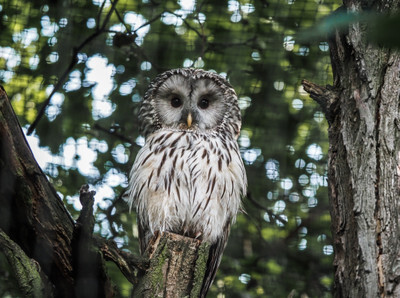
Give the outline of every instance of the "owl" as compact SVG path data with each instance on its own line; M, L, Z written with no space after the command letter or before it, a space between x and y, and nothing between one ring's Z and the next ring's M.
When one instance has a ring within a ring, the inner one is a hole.
M151 237L158 231L167 231L199 239L210 244L210 252L201 295L205 296L214 278L227 242L230 228L241 205L241 198L246 191L247 180L237 141L241 126L241 116L236 93L227 80L217 74L199 69L184 68L166 71L152 81L143 99L139 114L140 133L145 137L145 144L138 153L130 173L129 186L129 204L137 209L140 249L144 252Z

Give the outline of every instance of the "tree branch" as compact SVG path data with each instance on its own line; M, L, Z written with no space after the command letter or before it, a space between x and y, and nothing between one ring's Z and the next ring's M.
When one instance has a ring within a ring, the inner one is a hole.
M67 77L72 70L78 62L78 58L77 56L80 51L95 38L105 31L105 28L110 19L111 15L114 11L118 0L115 0L112 4L111 8L106 16L102 26L96 28L96 31L85 39L78 47L74 47L72 57L70 63L54 87L52 91L46 100L43 104L37 115L35 119L28 129L27 135L31 135L44 114L46 109L50 102L52 97L60 88L64 83Z
M23 249L27 256L36 260L57 290L55 294L64 297L73 288L72 267L71 258L72 254L70 246L73 230L73 221L56 192L36 162L27 142L5 91L1 87L0 94L0 219L0 228L15 242Z
M95 244L93 237L94 220L93 209L95 191L89 191L89 185L83 185L80 190L80 194L79 198L82 205L82 209L79 217L76 222L72 241L74 274L75 284L75 294L79 297L114 297L115 293L111 284L111 281L106 273L104 261L101 252Z
M119 139L124 142L126 142L132 145L137 145L133 140L120 133L119 133L114 129L112 128L108 129L96 123L93 125L93 129L96 130L106 133Z
M74 222L65 208L62 201L36 162L24 136L4 89L0 88L0 227L11 240L22 249L27 258L33 259L40 267L44 275L40 277L43 282L46 274L56 297L69 297L73 296L90 297L108 297L112 295L113 288L108 281L101 254L93 249L92 233L93 227L92 217L93 199L94 192L81 192L81 198L84 208L78 223L79 228L74 228ZM24 261L16 270L23 269L21 277L26 273L32 271L33 267L26 267L30 264ZM37 285L39 277L31 272L33 280ZM13 247L16 257L24 256ZM92 292L82 294L85 289ZM2 240L8 242L3 234ZM84 267L85 264L96 265ZM95 279L84 279L89 276ZM88 274L87 269L93 270ZM98 283L95 287L92 283ZM50 295L38 295L49 297Z
M149 262L147 258L141 257L119 249L114 241L110 240L106 240L99 237L95 237L94 239L97 245L100 249L105 259L106 260L111 261L115 263L126 278L130 282L134 285L138 283L138 280L136 276L137 270L144 271L149 268Z
M6 235L2 229L0 229L0 251L2 251L6 257L10 265L15 273L19 288L25 297L53 297L52 285L49 282L47 277L41 269L39 264L32 259L30 259L20 247Z
M331 124L336 113L337 104L338 100L338 95L336 91L330 86L323 87L304 79L301 83L305 91L310 94L310 97L316 101L320 106L329 124Z
M134 290L133 297L199 297L203 283L209 251L209 245L199 240L167 232L162 233L157 233L151 240L145 255L150 257L150 269L146 271L144 275L140 280L138 285Z
M256 201L252 196L252 195L249 191L246 196L249 201L258 208L267 212L270 217L280 222L285 225L286 223L287 225L287 220L286 220L279 215L275 214L270 210Z

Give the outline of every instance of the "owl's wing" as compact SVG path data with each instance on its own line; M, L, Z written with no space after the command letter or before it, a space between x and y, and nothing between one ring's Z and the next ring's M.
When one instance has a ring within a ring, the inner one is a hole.
M230 219L224 227L223 234L217 240L217 241L210 246L209 255L206 272L203 282L202 288L201 290L200 297L205 297L214 279L222 257L223 252L226 246L230 230L231 222Z

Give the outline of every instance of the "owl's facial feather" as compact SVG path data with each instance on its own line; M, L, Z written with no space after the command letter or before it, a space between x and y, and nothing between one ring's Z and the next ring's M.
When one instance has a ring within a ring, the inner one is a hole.
M155 110L162 125L167 128L188 129L197 129L202 130L213 129L221 123L227 108L225 102L223 94L217 84L210 79L206 78L188 78L178 74L170 77L163 83L160 86L155 94L154 101ZM190 112L192 116L192 121L191 126L187 125L187 119Z

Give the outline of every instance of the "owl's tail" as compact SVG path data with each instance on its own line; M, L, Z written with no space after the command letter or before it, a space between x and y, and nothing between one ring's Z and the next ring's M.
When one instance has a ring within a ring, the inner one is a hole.
M229 220L224 229L224 233L217 240L217 241L210 246L209 255L206 272L203 282L202 288L201 290L200 297L205 297L209 289L213 282L216 275L217 270L220 264L223 252L225 249L227 242L230 230L230 226L231 224Z

